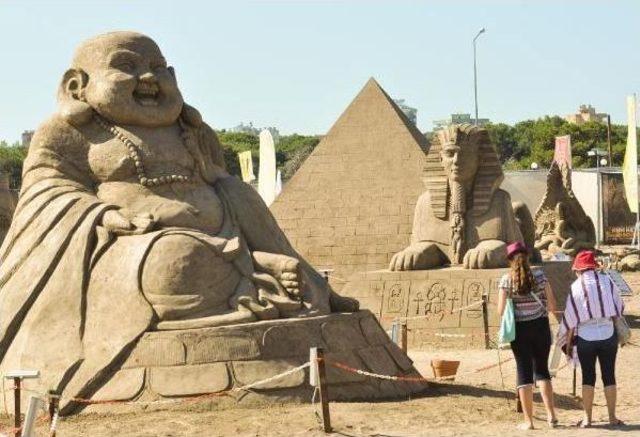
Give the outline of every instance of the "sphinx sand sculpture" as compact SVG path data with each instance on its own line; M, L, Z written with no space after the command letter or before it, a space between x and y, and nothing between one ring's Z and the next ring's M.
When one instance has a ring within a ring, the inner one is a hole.
M390 263L390 270L423 270L449 265L462 265L466 268L475 269L497 268L506 266L506 243L523 239L511 202L510 195L499 187L504 177L498 157L486 130L469 124L450 126L439 131L431 145L427 158L426 175L427 191L417 200L410 246L394 255ZM530 212L519 216L530 221ZM530 230L532 223L523 223Z
M59 86L59 111L40 126L34 136L24 167L23 184L14 218L0 252L0 369L33 368L42 370L41 387L63 393L63 415L77 409L72 397L91 397L117 374L120 378L116 388L132 399L148 384L156 387L155 395L179 396L220 390L261 374L272 377L273 369L266 360L292 356L304 360L310 346L326 344L330 350L341 349L343 359L361 367L364 363L401 363L402 371L415 372L409 359L394 347L370 313L331 315L358 311L358 301L336 295L320 275L295 252L257 192L225 171L222 150L214 131L203 121L197 110L183 102L172 67L168 67L159 47L147 36L131 32L115 32L97 36L81 44ZM354 396L354 389L333 390L336 398ZM368 393L384 393L378 381L367 387ZM295 384L304 384L304 374L295 377Z
M363 307L371 310L388 327L393 320L407 320L409 347L454 347L487 346L486 338L498 329L500 318L495 313L498 286L497 279L507 271L507 267L506 244L514 240L525 241L533 261L538 261L538 253L533 250L534 230L532 215L524 203L511 201L510 194L499 188L503 175L498 157L485 129L463 123L438 131L428 150L425 174L427 189L419 198L416 205L410 245L392 257L389 271L372 270L353 274L341 290L342 295L357 298ZM574 278L569 263L555 262L540 265L549 279L559 302L566 301L566 291ZM489 301L487 318L489 333L485 328L481 306L484 298Z
M543 258L550 258L557 253L562 253L574 257L580 250L591 249L595 246L595 230L593 222L587 215L573 192L571 185L571 169L565 164L560 165L554 160L547 175L547 186L545 194L535 214L534 220L535 224L535 246L542 254Z

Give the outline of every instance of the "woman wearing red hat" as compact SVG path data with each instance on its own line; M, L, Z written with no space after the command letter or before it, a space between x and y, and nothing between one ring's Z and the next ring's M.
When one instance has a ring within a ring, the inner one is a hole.
M553 428L557 423L554 407L553 389L548 366L548 361L551 345L551 334L548 316L549 311L553 312L556 308L556 302L547 279L542 270L532 270L529 263L526 246L520 241L508 244L507 253L511 271L502 277L499 284L498 311L502 315L505 310L507 299L512 298L515 318L515 340L510 343L517 367L517 384L518 394L522 404L525 422L518 427L524 430L533 429L533 387L534 379L539 383L542 397L547 413L548 425Z
M567 346L565 350L572 356L574 340L577 349L577 353L582 371L582 393L584 416L577 424L581 427L591 427L594 389L596 379L595 368L596 360L599 361L610 423L614 426L624 425L616 416L616 402L617 392L615 374L615 364L618 347L618 340L613 321L614 318L623 316L624 306L618 291L609 276L599 271L594 252L588 249L577 254L573 264L573 269L579 277L573 282L566 304L559 336L566 340Z

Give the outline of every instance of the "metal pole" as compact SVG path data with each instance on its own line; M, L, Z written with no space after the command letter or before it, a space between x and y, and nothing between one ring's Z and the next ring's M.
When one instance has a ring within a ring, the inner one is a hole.
M600 168L599 158L600 160L597 149L595 153L596 159L597 181L597 235L596 248L600 247L601 239L601 209L602 205L601 198L601 184L599 166Z
M475 124L477 127L478 123L478 108L477 85L477 72L476 49L476 42L477 36L473 41L473 50L474 72L474 91L475 113Z
M482 28L476 35L473 39L473 51L474 73L474 91L475 113L475 125L478 126L478 108L477 87L477 69L476 46L476 42L478 38L481 34L485 32L485 28Z
M640 206L637 207L636 224L635 226L636 230L636 248L640 250ZM640 184L638 176L637 167L637 161L634 165L636 176L636 195L640 200ZM636 96L634 92L634 112L637 116L637 111ZM634 134L636 131L636 127L634 125ZM634 115L634 120L638 120L636 118ZM637 149L636 151L636 157L637 155ZM637 121L636 121L636 125L637 125Z
M613 167L612 155L611 134L611 119L609 113L607 116L607 137L608 151L609 167Z

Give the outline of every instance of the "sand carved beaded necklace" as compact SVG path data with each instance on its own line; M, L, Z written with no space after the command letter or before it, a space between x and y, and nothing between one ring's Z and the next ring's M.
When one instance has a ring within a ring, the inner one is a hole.
M109 123L97 114L94 117L98 125L122 142L127 148L129 152L129 156L133 159L136 170L138 180L141 185L149 187L179 182L185 183L191 181L192 175L176 174L164 175L157 177L149 177L145 171L140 148L126 135L119 128L114 125Z

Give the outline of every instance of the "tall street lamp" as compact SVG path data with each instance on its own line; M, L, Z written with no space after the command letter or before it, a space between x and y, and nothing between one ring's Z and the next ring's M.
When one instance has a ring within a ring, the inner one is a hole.
M476 42L480 35L485 32L485 28L481 28L473 39L473 46L474 68L474 86L475 108L475 125L478 126L478 109L477 86L477 72L476 49Z

